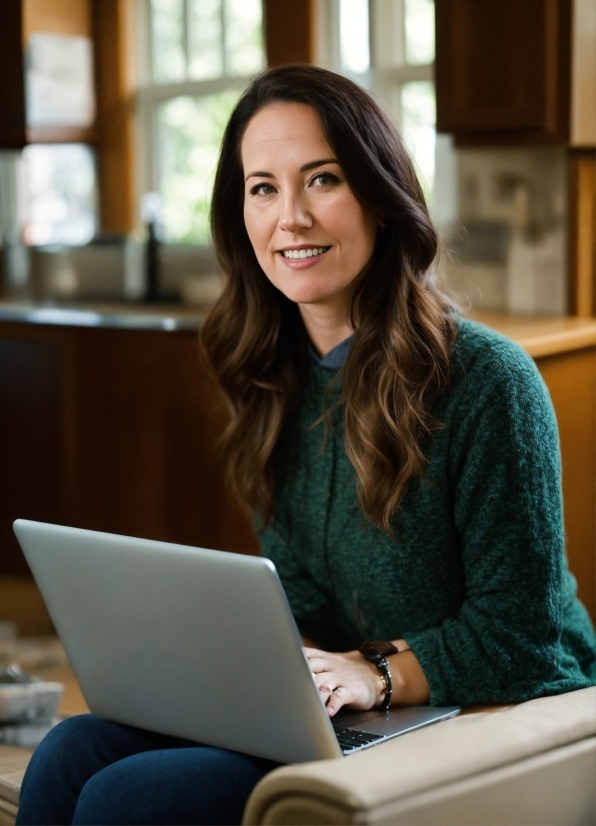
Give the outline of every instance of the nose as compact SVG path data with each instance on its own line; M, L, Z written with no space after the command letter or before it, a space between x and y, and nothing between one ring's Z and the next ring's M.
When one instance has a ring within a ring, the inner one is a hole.
M286 192L282 199L279 220L279 225L282 230L293 233L313 227L313 219L302 197L298 194L294 192Z

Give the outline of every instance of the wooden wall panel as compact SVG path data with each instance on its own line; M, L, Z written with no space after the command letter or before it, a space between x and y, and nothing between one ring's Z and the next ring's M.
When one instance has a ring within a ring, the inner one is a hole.
M568 259L569 311L572 315L583 317L593 317L596 313L596 149L583 149L569 151L568 172Z
M0 339L0 466L2 470L0 504L0 530L1 572L7 575L23 575L29 572L12 531L12 522L19 517L43 521L65 521L68 516L68 501L72 492L69 486L69 436L66 431L69 379L65 374L68 366L67 342L54 335L42 340L35 337L22 338L9 333L9 337Z
M298 63L313 63L315 55L315 15L314 0L264 0L264 23L267 60L268 66L274 66Z
M47 633L48 619L12 531L12 521L20 517L244 553L257 553L259 548L249 520L228 494L216 445L226 417L213 382L199 366L197 332L155 332L57 327L2 323L0 327L0 589L0 619L15 619L27 633ZM20 595L3 602L3 593Z
M134 15L131 0L93 0L93 20L97 98L98 102L97 119L97 145L100 195L100 224L103 232L125 234L135 229L137 215L135 199L135 123L134 84L133 74L135 37L134 26Z
M537 359L537 365L549 389L558 420L563 460L563 494L568 557L570 568L578 580L580 598L591 614L592 620L596 623L596 352L593 348Z
M197 334L102 330L80 330L79 335L79 368L77 443L76 523L83 527L241 552L254 552L257 547L247 522L226 496L225 485L215 445L226 417L218 403L214 385L199 367Z
M253 553L258 549L248 520L228 497L216 444L227 418L213 381L200 367L196 331L174 333L80 328L62 328L0 323L0 515L0 575L20 575L28 571L11 529L14 518L22 517L175 542Z

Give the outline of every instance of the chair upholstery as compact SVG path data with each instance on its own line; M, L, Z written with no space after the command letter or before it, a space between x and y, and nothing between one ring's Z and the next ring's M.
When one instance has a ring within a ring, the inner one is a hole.
M482 712L454 718L394 739L373 748L344 758L282 767L267 775L256 787L245 809L244 826L259 824L349 824L356 823L429 824L596 824L596 687L561 695L537 699L492 713Z

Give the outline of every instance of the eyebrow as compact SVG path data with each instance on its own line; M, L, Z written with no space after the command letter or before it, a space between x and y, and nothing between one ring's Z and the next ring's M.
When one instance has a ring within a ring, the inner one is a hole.
M309 162L305 164L300 168L300 172L302 173L326 164L332 163L339 164L338 160L335 158L328 158L324 159L321 159ZM252 177L258 177L273 178L274 176L272 173L264 171L255 171L245 177L245 182Z

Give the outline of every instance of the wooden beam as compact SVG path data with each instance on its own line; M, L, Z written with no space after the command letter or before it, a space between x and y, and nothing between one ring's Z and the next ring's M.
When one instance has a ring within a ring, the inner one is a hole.
M93 0L93 21L97 99L97 148L100 196L100 223L103 233L127 234L134 229L136 221L135 188L135 120L133 75L131 68L134 62L134 18L131 0Z
M265 43L268 67L277 66L286 64L305 63L314 63L315 41L315 15L314 0L264 0L263 6Z
M24 76L24 66L22 50L23 28L21 0L4 0L2 7L2 34L0 38L0 103L2 114L2 120L0 130L0 148L20 149L26 144L25 123Z
M569 314L582 317L592 317L596 315L596 149L591 149L569 150L568 161L568 199L569 209L568 232L568 272L569 294Z

